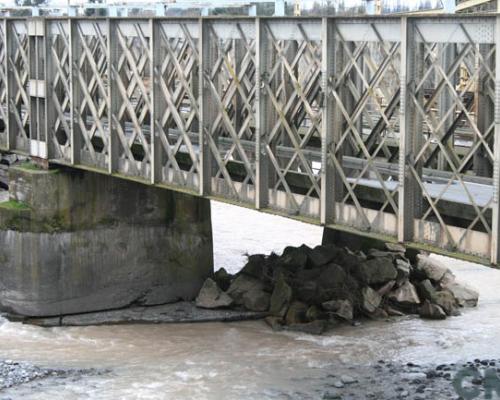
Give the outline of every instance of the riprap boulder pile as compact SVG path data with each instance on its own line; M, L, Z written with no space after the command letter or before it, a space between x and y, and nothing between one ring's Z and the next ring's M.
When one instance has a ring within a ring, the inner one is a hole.
M478 292L457 282L452 272L437 260L424 254L409 253L404 246L387 243L384 250L376 249L356 252L333 245L321 245L312 249L306 245L285 248L282 255L249 255L247 263L239 273L232 275L221 269L206 281L197 298L197 306L207 308L236 308L269 313L265 321L275 329L286 329L319 334L342 323L353 323L364 317L375 319L418 313L422 318L441 319L460 314L460 307L477 306Z

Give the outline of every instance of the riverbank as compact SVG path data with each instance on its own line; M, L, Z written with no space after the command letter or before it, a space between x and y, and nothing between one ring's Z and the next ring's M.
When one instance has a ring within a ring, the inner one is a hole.
M0 360L0 394L7 390L22 387L27 387L42 386L45 384L55 384L55 382L62 382L69 379L71 380L80 379L85 376L101 376L110 372L106 370L90 369L60 369L40 367L26 362L17 362L10 360Z
M500 371L500 359L476 359L465 362L421 365L411 362L404 364L381 359L371 365L331 365L315 378L306 377L294 379L300 385L294 388L270 387L255 392L247 397L243 391L240 397L224 396L229 399L244 398L303 400L343 400L376 399L393 400L402 399L425 400L468 398L487 398L496 399L500 397L500 380L497 375ZM51 392L74 386L79 382L90 382L89 388L98 388L96 381L109 379L116 371L91 369L81 370L66 370L41 368L34 365L7 360L0 362L0 395L2 399L27 398L52 398ZM160 391L155 395L136 398L170 398ZM200 398L216 398L208 394ZM95 398L102 398L98 395L84 397ZM491 397L484 396L491 393ZM190 399L195 397L184 397Z

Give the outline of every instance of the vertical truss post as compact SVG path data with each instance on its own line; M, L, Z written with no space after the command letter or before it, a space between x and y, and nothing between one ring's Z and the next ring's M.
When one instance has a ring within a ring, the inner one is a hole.
M108 50L108 61L107 65L108 71L108 77L109 81L108 86L107 100L108 104L108 128L109 132L108 153L108 173L112 174L118 170L118 158L119 148L117 128L116 124L121 123L117 120L119 112L119 90L117 86L117 80L121 78L118 73L119 53L118 49L119 43L117 39L117 20L108 18L107 20L108 28Z
M54 60L51 53L52 39L49 22L48 20L44 20L45 26L44 56L45 62L45 69L44 73L45 77L45 94L46 92L45 101L45 129L47 144L47 158L49 159L54 158L54 137L56 133L55 131L56 113L52 98L56 89L54 85L56 74L56 68L54 64Z
M160 42L160 22L154 19L150 19L150 30L151 32L149 45L151 57L150 69L151 89L151 101L152 109L150 115L151 169L151 183L154 184L162 180L162 155L161 146L160 129L155 122L160 120L162 115L167 108L166 102L164 98L161 94L160 82L161 76L161 66L165 56L165 51Z
M258 210L267 207L269 200L269 162L266 148L268 135L271 129L271 121L269 111L271 105L266 90L267 81L270 75L269 72L272 66L268 64L270 59L269 54L271 50L268 36L265 31L264 21L256 17L256 94L255 98L256 116L255 142L256 166L256 185L255 206Z
M242 63L245 55L245 48L244 44L243 39L233 39L234 59L235 75L239 76L242 67ZM243 118L241 112L243 110L241 96L237 90L232 101L232 102L234 116L233 121L235 130L238 134L242 126Z
M294 95L295 89L292 77L282 62L280 66L280 80L279 80L274 81L272 85L272 91L277 94L276 96L279 102L285 106L290 98ZM293 143L288 132L282 124L279 129L278 140L273 140L271 147L273 153L278 154L277 145L289 148L294 148ZM292 67L293 63L298 51L298 42L294 40L290 40L288 47L281 56ZM298 134L300 131L300 112L290 113L289 124L295 128ZM283 154L277 157L280 168L284 170L292 158ZM294 77L299 81L298 62L292 69ZM273 186L276 182L276 173L270 176L269 184ZM277 86L280 85L279 81L283 82L283 89L279 96ZM273 65L278 61L272 58L269 61L269 65ZM273 112L270 118L276 120L276 114Z
M441 49L440 54L440 61L442 69L447 73L449 72L456 57L456 45L448 43L444 43L439 45ZM446 114L453 105L453 99L449 91L450 87L446 86L441 92L439 96L439 116L440 120L444 119ZM449 128L452 126L455 115L454 113L446 117L445 121L442 125L441 131L442 133L441 137L445 136ZM442 171L446 170L447 164L446 158L442 152L439 152L438 156L437 169ZM454 133L443 143L445 147L450 149L450 153L453 153L454 141ZM456 72L449 78L452 84L456 86Z
M45 66L46 28L45 20L38 18L27 20L28 30L28 48L29 78L28 92L29 110L29 138L26 149L32 155L41 158L47 158L47 139L45 106L47 93L46 88Z
M14 55L15 47L12 35L12 27L13 21L6 19L4 20L5 46L5 61L6 65L5 69L6 73L6 92L7 114L6 128L7 134L7 149L12 151L15 147L16 134L15 127L15 118L14 113L16 112L15 107L15 84L14 67L15 69L14 60Z
M493 56L488 58L492 46L489 44L479 44L479 51L484 61L485 65L478 64L478 68L480 69L476 88L474 92L476 108L476 120L477 126L482 135L487 139L488 146L492 148L493 144L492 136L488 132L494 120L494 104L491 98L491 80L488 72L486 66L492 71L494 71L494 60ZM474 152L473 165L474 173L479 176L491 177L493 166L486 149L483 144ZM474 134L475 143L480 139Z
M499 264L500 258L500 246L499 242L500 238L500 201L499 197L500 185L500 53L499 49L500 43L500 16L496 16L495 37L495 44L496 48L495 55L495 92L494 127L494 154L493 177L493 186L492 217L491 257L491 263L497 265Z
M399 190L398 195L399 199L398 212L398 240L401 242L413 240L414 236L414 219L420 212L421 197L419 193L418 184L412 172L412 168L421 174L421 170L412 165L421 139L421 123L414 105L413 100L423 64L423 54L421 54L422 45L416 42L414 21L406 16L401 18L401 53L400 126L399 151Z
M200 176L199 191L200 195L209 195L212 190L212 180L213 158L209 144L211 133L211 128L214 121L216 113L214 101L211 98L209 87L209 82L212 69L216 60L216 48L210 39L210 21L201 17L200 22L199 53L200 57L199 80L200 112L199 144L200 148Z
M81 90L79 82L79 72L80 74L79 62L81 55L81 50L78 39L78 22L73 19L68 19L69 33L69 41L70 45L69 52L70 78L70 100L71 104L70 115L70 125L71 163L74 165L79 164L81 158L82 136L79 121L79 116L81 101Z
M332 160L332 156L335 151L335 143L334 139L336 132L334 132L335 126L335 104L334 97L329 92L335 78L335 44L334 21L332 18L323 18L321 38L322 46L322 72L321 89L323 94L322 99L321 153L321 191L320 208L321 206L320 221L323 225L334 222L335 206L335 193L336 185L334 164Z

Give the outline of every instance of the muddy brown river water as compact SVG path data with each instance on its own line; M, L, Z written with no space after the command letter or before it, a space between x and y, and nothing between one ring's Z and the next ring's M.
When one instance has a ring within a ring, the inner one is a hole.
M45 379L4 391L0 398L55 399L251 399L323 398L318 388L328 374L346 369L350 366L364 366L376 363L380 359L403 363L434 364L480 358L500 358L500 271L468 263L440 257L460 279L480 291L479 308L466 310L461 316L441 321L427 321L412 317L365 323L356 327L346 326L322 336L285 332L273 332L261 321L230 323L184 324L43 328L0 320L0 359L23 361L53 368L97 368L103 370L102 374L74 376L66 379ZM216 267L224 267L234 273L244 265L244 253L279 251L287 245L306 243L313 246L321 242L321 230L317 227L218 203L213 203L214 238Z

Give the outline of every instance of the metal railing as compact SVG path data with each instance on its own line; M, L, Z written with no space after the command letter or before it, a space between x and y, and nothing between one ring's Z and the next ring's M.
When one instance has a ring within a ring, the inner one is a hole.
M386 237L423 247L427 246L498 263L500 128L500 65L496 45L500 40L500 16L479 16L372 17L354 18L250 18L150 19L88 18L6 19L0 22L0 117L6 125L0 136L1 149L47 158L56 163L107 173L279 213L312 222Z

